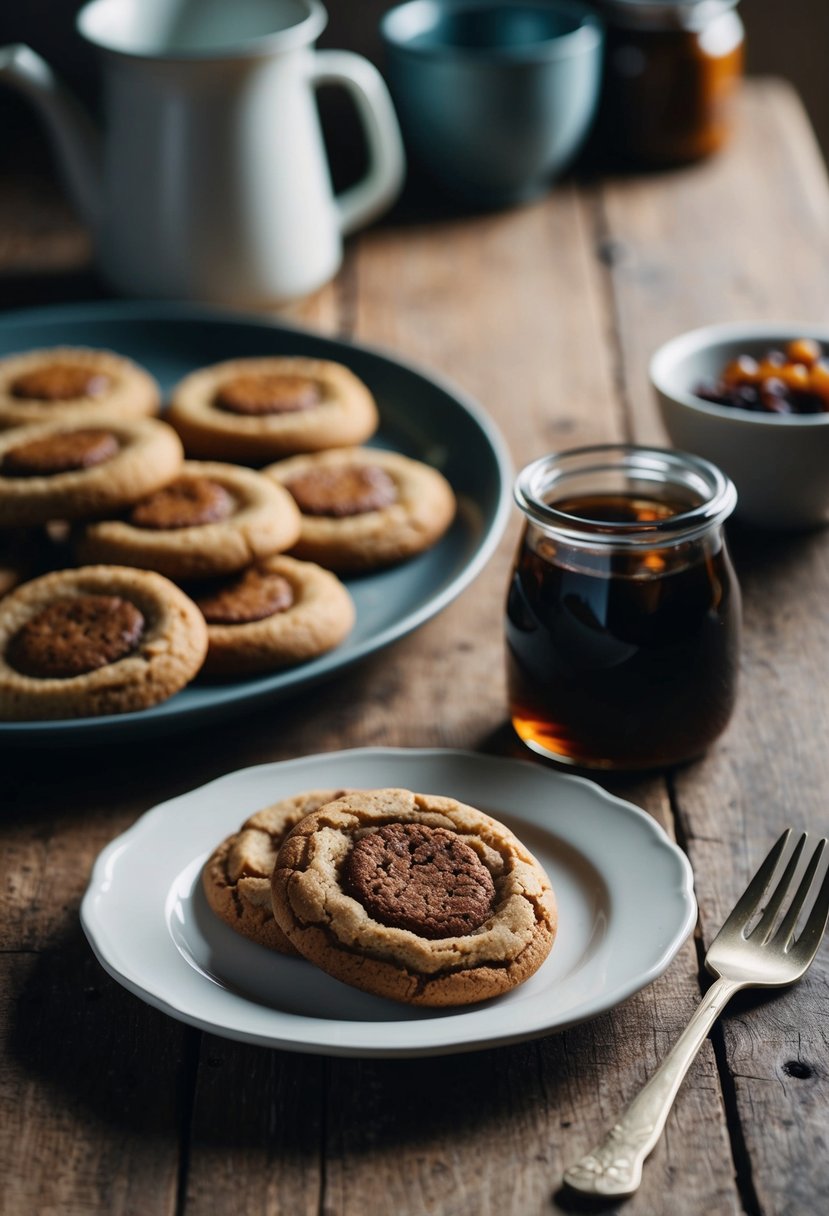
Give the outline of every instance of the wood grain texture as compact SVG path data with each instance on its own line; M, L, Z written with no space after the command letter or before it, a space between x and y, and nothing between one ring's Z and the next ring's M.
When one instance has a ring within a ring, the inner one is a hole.
M188 1216L226 1212L283 1214L287 1216L316 1216L320 1212L324 1175L323 1125L328 1077L328 1060L260 1049L204 1035L202 1039L187 1175L186 1208Z
M243 1212L311 1216L522 1216L583 1210L559 1189L563 1168L597 1140L661 1059L700 998L699 956L692 941L658 982L596 1021L535 1043L430 1061L326 1060L261 1050L184 1029L121 990L97 965L77 928L77 909L95 854L146 809L235 767L351 745L449 745L522 755L507 723L501 649L503 598L519 525L516 513L495 558L458 601L415 634L333 682L284 704L152 747L71 752L54 762L29 754L3 756L0 820L0 1032L0 1124L13 1130L0 1149L3 1213L134 1213L177 1216ZM661 437L646 382L646 356L662 339L690 325L733 316L826 316L829 193L810 131L789 92L771 83L747 91L742 135L720 160L674 174L580 187L563 183L542 202L511 213L388 223L352 242L338 280L289 312L290 319L385 347L447 376L482 401L507 435L516 466L549 449L612 439ZM825 826L827 658L820 634L829 587L828 538L821 534L790 540L742 537L735 549L746 600L746 640L740 709L724 739L705 760L669 776L605 783L655 815L689 852L696 870L703 942L708 942L784 814L798 825ZM829 1189L822 1141L827 1130L826 955L797 989L770 1000L746 998L703 1051L683 1087L638 1195L621 1209L630 1216L815 1213ZM78 231L52 218L38 234L15 202L13 250L27 249L26 300L65 298L76 291L84 263L56 271ZM21 259L13 252L11 280L19 283Z
M612 275L624 374L636 406L637 434L658 435L647 379L647 353L671 334L707 321L792 318L829 322L829 218L825 172L795 97L784 85L772 84L749 96L741 134L731 154L706 170L661 180L645 193L639 184L610 184L603 194L609 234L621 253ZM823 642L829 586L829 550L825 531L786 537L733 532L733 552L743 592L745 629L741 692L735 718L719 745L701 762L676 772L673 783L680 832L695 870L704 945L708 944L765 852L787 824L819 834L829 833L829 755L825 743L829 726L829 655ZM809 974L796 988L769 999L743 996L714 1035L723 1035L726 1096L733 1109L739 1173L745 1201L761 1213L809 1214L817 1194L829 1194L829 1165L824 1148L829 1111L826 1016L829 963L825 946ZM762 133L764 190L754 170ZM759 182L749 195L739 188L739 179ZM724 217L721 224L704 223L713 213Z
M347 1216L388 1211L414 1216L437 1212L451 1216L526 1216L573 1211L569 1197L560 1190L561 1175L575 1154L595 1142L642 1084L681 1029L698 995L697 970L692 948L650 990L593 1023L535 1043L471 1055L449 1057L430 1067L416 1061L332 1061L325 1181L325 1214ZM711 1053L706 1052L695 1066L639 1192L624 1209L634 1214L662 1212L663 1197L670 1188L678 1211L710 1210L725 1214L740 1211L729 1164L730 1156L716 1068Z
M638 442L666 442L646 373L649 357L661 343L686 329L720 321L778 319L829 321L829 217L826 170L793 90L780 82L767 82L761 89L745 91L738 135L725 156L661 176L636 176L604 183L601 195L614 297L615 330L623 351L623 377Z
M393 1212L398 1216L505 1214L520 1216L566 1210L566 1196L556 1196L564 1166L598 1136L641 1085L686 1021L699 994L696 953L689 943L668 975L613 1016L544 1043L434 1061L330 1061L321 1154L320 1210L329 1216ZM351 253L347 276L353 295L343 301L342 327L359 340L375 342L452 378L478 397L506 432L517 464L548 448L622 437L626 425L606 344L607 298L595 249L596 197L567 188L518 213L378 230L363 237ZM505 705L501 631L504 595L519 522L516 518L495 559L458 602L413 636L365 666L354 680L302 699L296 718L313 702L314 750L346 745L447 745L515 751L504 729ZM723 1214L738 1210L714 1054L707 1048L687 1084L639 1194L627 1208L632 1216L655 1213L668 1188L689 1213L698 1201ZM193 1211L230 1204L240 1187L245 1210L294 1211L286 1196L263 1198L261 1168L251 1169L248 1147L217 1147L211 1129L227 1126L226 1090L199 1082L190 1155ZM243 1054L254 1071L242 1078L236 1053L229 1051L227 1083L261 1095L252 1138L258 1154L273 1154L277 1131L264 1138L274 1095L265 1089L257 1053ZM670 828L670 813L664 782L626 783L627 796L644 803ZM291 1165L288 1193L299 1206L298 1179L314 1189L308 1160ZM287 727L280 743L306 742L310 732ZM693 1126L693 1153L686 1133Z
M46 1216L86 1216L94 1212L127 1216L139 1212L174 1215L178 1182L180 1132L186 1099L179 1065L186 1029L148 1008L109 980L91 954L73 915L59 947L43 952L0 953L0 1161L0 1212L7 1216L37 1213Z

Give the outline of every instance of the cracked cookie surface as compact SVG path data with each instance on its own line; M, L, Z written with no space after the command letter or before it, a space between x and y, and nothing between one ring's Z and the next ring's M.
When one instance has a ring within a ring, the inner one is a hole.
M558 926L555 898L543 868L507 827L483 812L450 798L389 789L347 794L305 817L289 834L279 852L271 881L274 919L297 950L334 977L376 995L423 1006L464 1005L499 995L522 983L540 967L552 947Z
M306 815L342 795L343 790L307 791L279 801L257 812L246 820L238 831L221 842L208 859L202 871L202 884L208 903L215 914L233 929L256 943L289 955L299 954L274 920L271 896L271 877L279 848L288 832Z

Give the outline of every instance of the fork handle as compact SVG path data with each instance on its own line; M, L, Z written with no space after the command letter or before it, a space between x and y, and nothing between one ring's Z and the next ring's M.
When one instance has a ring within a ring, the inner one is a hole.
M643 1163L660 1137L678 1089L710 1029L727 1002L744 984L719 977L710 988L678 1040L657 1070L599 1145L565 1171L564 1180L571 1188L588 1195L621 1196L633 1193L641 1182Z

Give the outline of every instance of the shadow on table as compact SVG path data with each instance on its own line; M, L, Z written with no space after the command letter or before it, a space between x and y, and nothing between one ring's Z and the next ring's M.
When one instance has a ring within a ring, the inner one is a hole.
M389 736L389 721L385 703L396 692L389 685L381 655L362 662L359 668L284 701L235 709L226 720L172 732L160 737L138 738L100 745L91 732L83 744L26 746L18 743L0 747L3 788L0 798L0 823L12 823L24 816L27 823L82 816L106 818L113 826L113 835L142 811L224 774L249 765L338 749L353 731L356 698L361 696L360 713L365 722L359 746L402 746L401 738ZM317 721L319 730L310 738L307 723Z
M125 1134L175 1145L189 1137L190 1121L195 1142L205 1145L260 1147L264 1153L319 1159L322 1137L340 1136L348 1152L369 1152L381 1144L387 1148L502 1123L548 1099L538 1073L538 1046L531 1044L497 1052L446 1057L434 1062L332 1059L273 1051L204 1035L144 1004L109 977L98 964L78 924L66 937L43 953L8 956L7 992L15 995L6 1059L22 1090L30 1123L36 1110L51 1124L74 1123L85 1141L92 1135L115 1142ZM442 1102L434 1102L439 1082Z
M118 1156L120 1170L141 1186L159 1172L205 1192L226 1184L261 1192L281 1177L312 1192L334 1174L347 1178L351 1195L401 1185L400 1171L424 1171L438 1211L458 1177L475 1183L494 1211L610 1211L615 1204L589 1201L559 1187L564 1168L594 1143L647 1076L642 1040L653 1017L651 994L635 997L608 1014L558 1035L500 1049L428 1059L368 1060L307 1056L265 1049L215 1037L184 1026L133 997L103 972L77 925L58 945L40 954L6 955L7 991L14 1009L6 1053L7 1074L18 1089L10 1109L24 1111L29 1131L44 1129L46 1159L55 1148L48 1135L68 1135L87 1155ZM665 1182L666 1156L658 1155L646 1172L641 1212ZM659 1003L667 1013L658 1038L673 1039L677 1018L663 992ZM765 997L749 994L734 1001L730 1016L739 1018ZM509 1205L515 1187L521 1188L527 1207ZM504 1168L510 1159L520 1166L520 1179Z
M97 745L92 733L85 744L47 747L38 746L0 745L3 788L0 798L0 826L20 821L46 824L49 820L96 819L111 824L113 837L139 814L157 804L242 767L342 749L350 744L361 747L435 747L434 722L425 717L416 724L390 719L387 706L401 696L400 681L406 677L382 654L366 659L355 668L313 688L292 695L290 700L237 709L225 720L158 737ZM464 741L464 746L494 755L531 758L506 720L494 732ZM313 736L307 728L310 722L316 724Z
M784 575L788 567L808 561L822 551L825 545L826 529L821 527L790 531L773 531L748 527L735 521L728 524L728 544L740 579L750 579L767 574Z
M82 1124L97 1120L112 1136L169 1133L179 1122L185 1099L181 1068L186 1058L185 1027L144 1005L108 978L92 954L77 920L70 932L53 947L41 953L7 954L7 991L16 995L6 1050L7 1061L24 1084L33 1081L48 1105L48 1122L65 1121L64 1111L83 1110ZM31 1096L27 1104L30 1121L42 1103Z

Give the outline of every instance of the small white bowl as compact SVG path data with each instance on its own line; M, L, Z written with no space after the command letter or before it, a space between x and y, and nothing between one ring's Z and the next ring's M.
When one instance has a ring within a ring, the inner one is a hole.
M792 339L803 337L819 340L829 356L829 327L782 322L778 323L740 323L711 325L679 335L659 348L652 357L649 370L665 427L675 447L708 458L732 478L738 493L736 515L745 522L763 528L792 529L809 527L829 522L829 414L781 415L763 414L707 402L695 396L693 390L700 382L717 380L726 364L741 353L758 357L771 349L782 349Z

